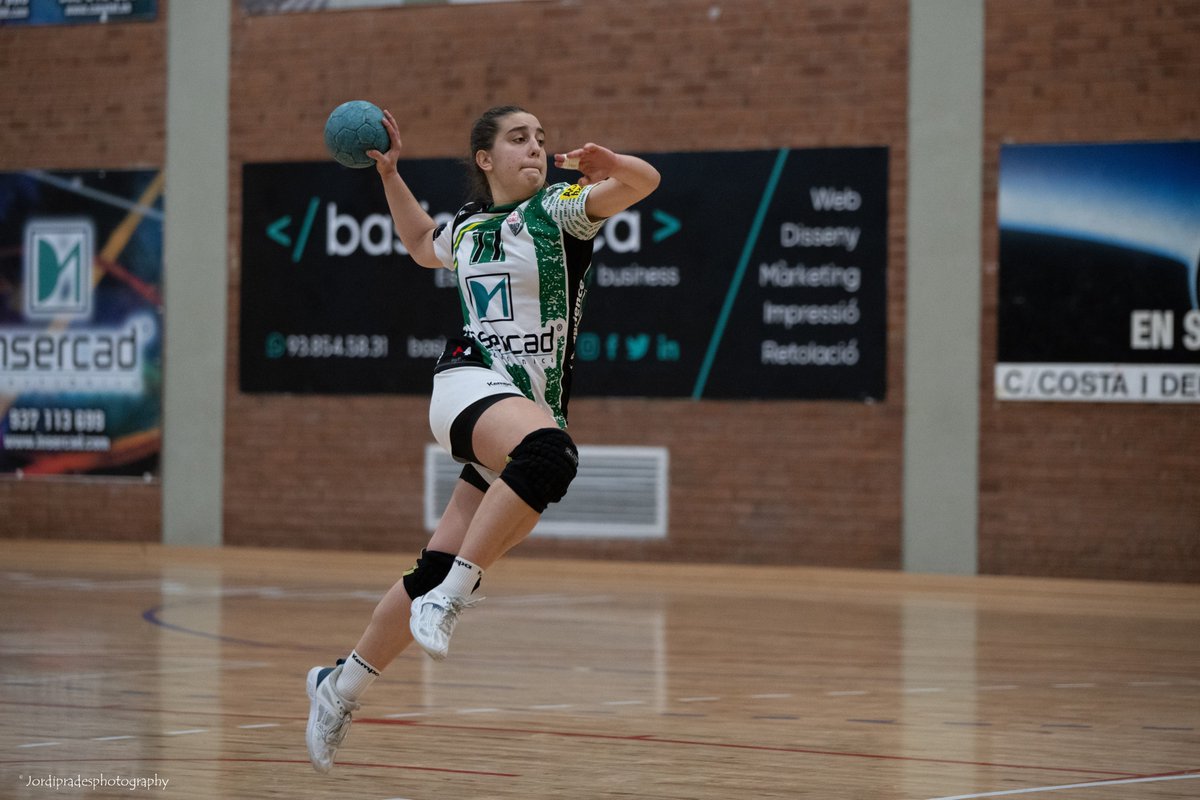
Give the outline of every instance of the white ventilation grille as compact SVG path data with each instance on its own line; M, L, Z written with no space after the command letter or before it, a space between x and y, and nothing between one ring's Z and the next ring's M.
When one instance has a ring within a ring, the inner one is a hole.
M584 445L580 447L580 469L564 500L550 506L535 529L532 535L578 538L618 538L659 539L667 537L668 509L667 493L669 460L666 448L629 446ZM462 469L440 446L428 444L425 453L425 526L428 531L434 530Z

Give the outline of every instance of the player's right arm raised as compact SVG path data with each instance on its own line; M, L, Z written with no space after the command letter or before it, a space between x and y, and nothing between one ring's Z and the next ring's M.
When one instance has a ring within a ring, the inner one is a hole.
M389 149L384 154L377 150L367 151L367 155L374 159L384 187L386 197L396 230L402 242L416 263L426 268L438 268L443 266L434 249L433 240L436 223L422 207L398 173L397 164L401 151L401 141L395 120L390 111L383 110L383 123L388 133L390 141Z

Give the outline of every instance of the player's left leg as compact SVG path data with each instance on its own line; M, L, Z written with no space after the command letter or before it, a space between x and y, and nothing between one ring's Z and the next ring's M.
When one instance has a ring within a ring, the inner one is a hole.
M418 561L401 579L394 584L377 606L370 622L355 648L356 652L379 670L386 668L412 641L408 620L412 600L441 583L449 569L453 558L460 548L472 519L485 496L480 489L463 479L455 482L453 492L437 528Z
M354 711L360 707L359 698L375 679L413 640L408 625L411 601L438 585L446 575L474 514L484 496L481 486L486 487L482 479L458 481L442 518L429 544L412 569L393 585L378 604L366 629L348 659L339 659L335 667L312 667L307 676L307 691L310 698L310 711L306 732L306 740L311 762L317 771L324 773L332 768L336 751L347 735Z

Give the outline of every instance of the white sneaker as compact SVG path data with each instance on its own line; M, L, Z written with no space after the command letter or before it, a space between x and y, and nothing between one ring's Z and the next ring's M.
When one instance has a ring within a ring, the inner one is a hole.
M429 656L439 661L445 659L448 653L449 640L463 610L477 605L483 598L467 599L446 594L438 588L434 588L426 594L414 599L411 607L410 628L415 640Z
M307 747L310 760L315 770L321 773L328 773L334 765L334 756L339 745L344 741L350 726L352 713L360 708L360 703L347 700L341 697L335 689L336 681L341 672L343 662L339 659L337 667L313 667L307 675L307 693L311 700L306 732Z

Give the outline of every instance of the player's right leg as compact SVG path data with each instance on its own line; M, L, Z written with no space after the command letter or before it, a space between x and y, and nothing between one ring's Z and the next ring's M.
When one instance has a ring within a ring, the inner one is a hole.
M544 409L525 397L507 396L492 403L471 422L469 458L497 476L490 484L473 516L447 578L437 588L413 601L410 627L416 642L432 657L439 660L446 657L451 635L463 611L478 602L471 597L484 571L528 535L549 503L560 500L576 472L578 459L576 446Z

